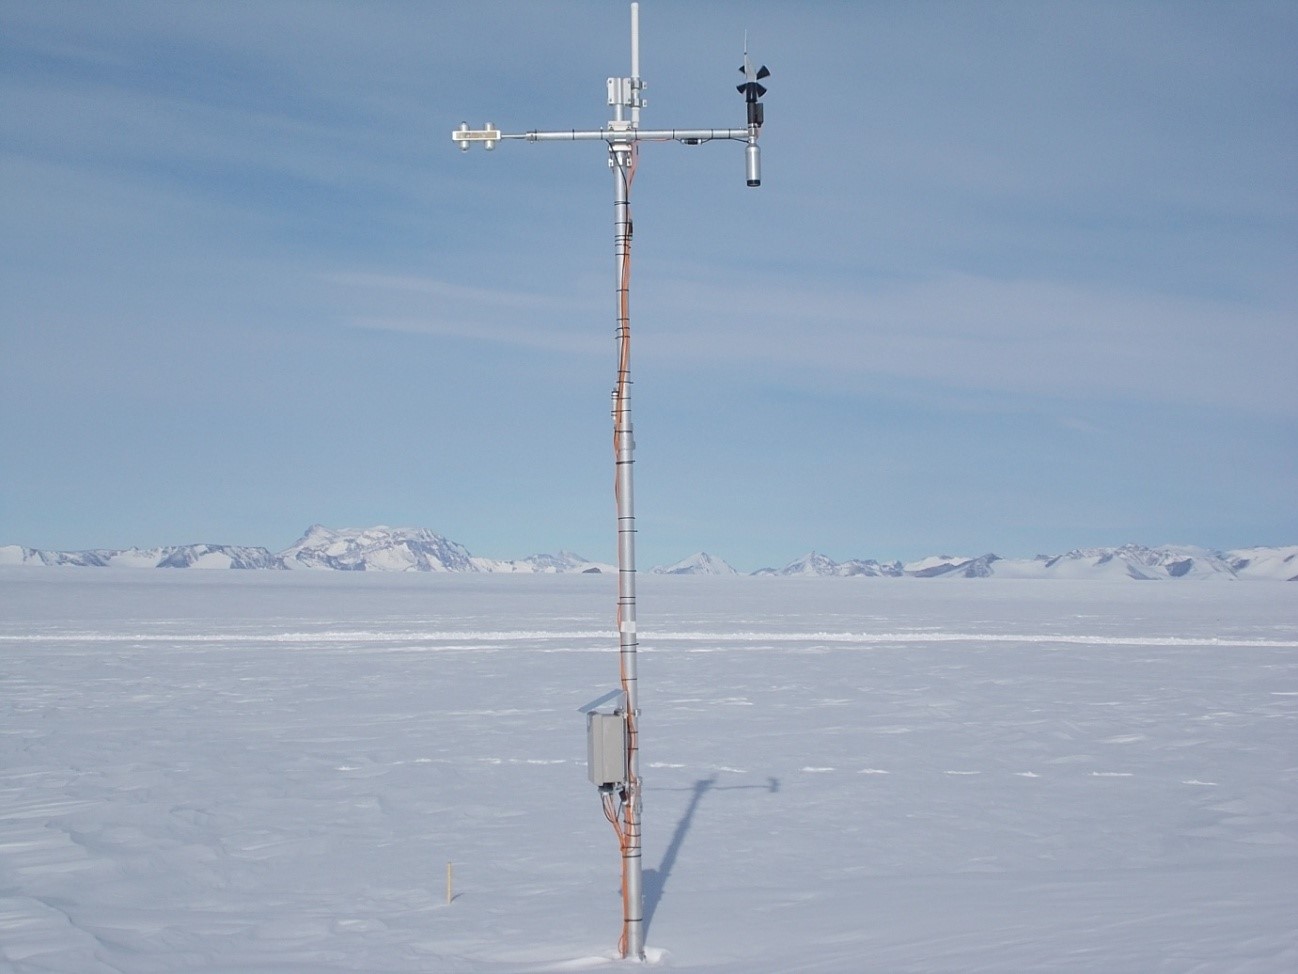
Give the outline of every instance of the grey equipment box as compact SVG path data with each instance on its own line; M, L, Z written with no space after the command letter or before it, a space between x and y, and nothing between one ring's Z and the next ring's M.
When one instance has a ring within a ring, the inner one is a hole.
M624 715L589 712L587 716L588 724L588 771L590 780L599 786L621 783L627 781L626 750L626 720Z

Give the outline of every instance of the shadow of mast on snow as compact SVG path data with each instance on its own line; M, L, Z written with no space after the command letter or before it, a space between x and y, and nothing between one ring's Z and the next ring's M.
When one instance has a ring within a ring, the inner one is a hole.
M716 787L717 777L714 773L710 778L696 780L691 789L693 793L684 813L677 823L670 841L657 868L643 870L644 920L644 929L647 934L658 906L663 896L669 877L692 824L692 820L704 796L711 790L740 790L757 789L774 793L780 790L779 778L769 777L767 785L735 785Z

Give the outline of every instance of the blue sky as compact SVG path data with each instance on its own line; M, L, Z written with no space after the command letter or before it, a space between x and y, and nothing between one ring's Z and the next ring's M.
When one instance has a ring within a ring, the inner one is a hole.
M740 144L646 145L634 188L633 322L640 564L648 568L704 548L745 569L782 564L813 548L835 557L911 558L938 552L1024 555L1130 541L1227 547L1298 542L1298 5L1254 2L814 3L644 1L641 14L646 127L742 126L737 66L743 37L770 69L761 189L745 188ZM628 73L628 3L58 2L0 4L0 457L0 542L60 549L211 541L285 547L307 526L423 525L496 558L569 548L596 559L615 555L608 399L614 370L611 182L601 144L508 145L462 155L447 136L462 119L511 129L597 127L607 119L604 78Z

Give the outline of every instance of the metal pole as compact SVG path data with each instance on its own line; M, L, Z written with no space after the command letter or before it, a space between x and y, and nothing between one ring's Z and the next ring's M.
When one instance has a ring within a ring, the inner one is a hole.
M627 748L627 779L623 796L625 837L622 848L622 874L624 893L624 956L644 958L641 829L641 782L639 777L636 588L634 491L633 487L634 441L631 415L630 370L629 270L632 227L628 205L634 148L631 142L614 142L610 146L614 183L614 236L616 271L618 365L614 404L615 486L617 515L618 581L617 622L619 641L621 683L626 694Z
M631 75L630 80L631 90L631 124L633 128L638 128L640 120L640 113L641 103L640 92L642 85L640 74L640 42L639 19L639 2L631 2Z
M615 476L618 535L618 623L621 683L626 694L627 778L624 801L625 838L622 850L624 956L644 960L641 810L641 783L639 773L638 723L639 714L638 693L634 490L633 486L634 444L631 410L629 284L632 227L629 200L636 148L632 142L610 142L610 157L614 180L614 242L616 271L618 368L614 410ZM631 2L631 32L630 127L634 130L639 120L639 3Z
M745 173L748 186L761 185L757 141L763 121L760 99L766 89L758 82L769 74L764 65L754 72L745 49L742 71L746 82L738 87L747 104L747 127L646 130L639 129L643 84L640 76L639 3L631 2L631 77L608 79L608 101L614 116L604 129L590 130L502 132L489 123L477 130L463 122L450 136L466 152L475 142L490 150L503 140L540 141L606 141L614 180L614 243L616 274L618 368L613 404L618 563L617 621L625 748L625 782L599 780L607 814L621 840L624 913L620 951L624 957L641 960L645 958L641 834L642 781L639 772L635 538L633 477L634 441L631 411L629 284L632 228L629 199L639 144L643 141L676 141L690 146L719 139L745 142ZM612 790L619 785L620 823L613 812Z

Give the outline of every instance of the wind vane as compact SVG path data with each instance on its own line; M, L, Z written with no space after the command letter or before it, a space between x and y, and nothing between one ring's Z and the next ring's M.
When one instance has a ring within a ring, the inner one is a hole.
M771 74L764 65L754 71L749 60L746 36L742 71L745 81L737 87L744 96L747 115L745 128L640 129L643 83L640 75L638 2L631 2L631 76L607 79L607 101L614 118L599 130L502 132L490 123L472 130L465 121L450 136L464 152L477 142L489 151L505 140L536 142L597 141L608 144L608 164L614 175L614 245L616 274L617 366L613 408L618 559L617 627L619 640L620 688L587 706L589 775L599 789L604 811L618 836L622 861L623 930L618 949L623 957L644 960L644 927L641 855L641 778L639 772L638 694L633 485L634 439L631 419L629 286L632 227L629 203L630 189L638 162L638 143L676 141L690 146L719 139L745 142L745 182L750 188L761 185L759 137L763 121L762 97L767 89L759 82ZM616 699L618 705L612 713L599 713L596 708Z

